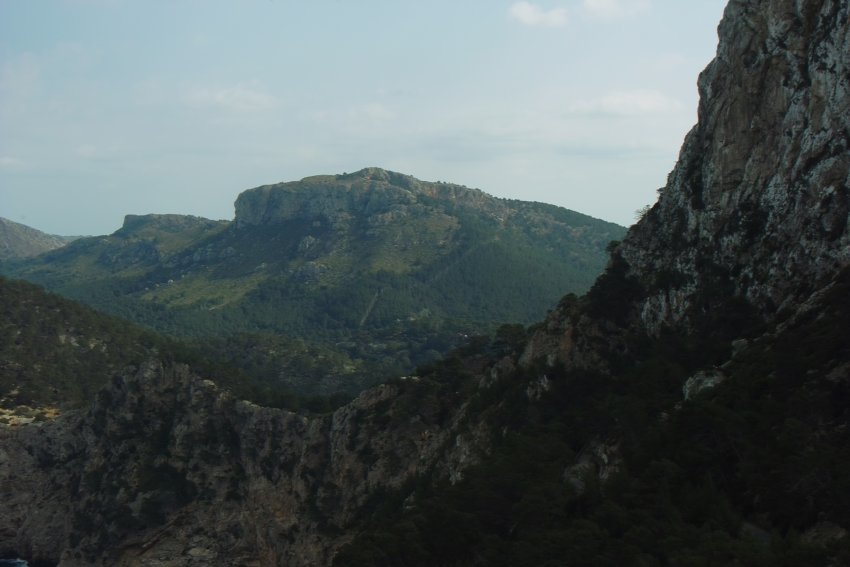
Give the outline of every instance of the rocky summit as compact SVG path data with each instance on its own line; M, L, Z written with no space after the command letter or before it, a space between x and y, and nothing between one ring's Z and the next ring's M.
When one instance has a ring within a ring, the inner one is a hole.
M375 222L411 217L411 213L432 204L445 203L449 209L460 208L479 211L504 223L518 215L518 202L493 199L482 191L447 183L425 182L404 174L372 167L350 174L308 177L300 181L265 186L246 191L239 195L235 205L237 225L252 225L282 223L295 219L328 220L334 224L342 223L364 213Z
M117 374L88 409L38 423L0 430L0 484L6 509L0 519L0 551L68 566L87 565L642 565L850 565L850 350L846 338L850 291L848 245L850 5L834 0L731 0L720 25L718 54L700 78L700 121L685 140L680 158L658 202L612 251L609 266L585 296L566 295L543 322L528 329L504 326L491 341L472 342L443 361L361 394L355 401L327 414L308 416L241 402L183 366L151 361ZM239 229L320 215L337 228L351 221L339 211L340 193L330 190L311 206L282 190L260 189L243 197L237 217ZM399 210L423 198L401 180L392 199L379 190L373 198ZM370 198L344 205L369 209Z

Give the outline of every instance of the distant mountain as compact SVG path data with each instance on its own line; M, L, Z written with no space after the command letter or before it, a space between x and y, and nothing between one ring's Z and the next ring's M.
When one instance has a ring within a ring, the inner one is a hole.
M502 322L529 323L543 316L564 292L584 293L606 264L605 246L624 235L625 228L551 205L493 198L478 190L450 184L425 182L400 174L371 167L352 174L320 176L247 190L237 198L235 221L229 222L174 215L127 216L123 227L112 235L85 239L17 266L10 273L107 311L173 335L209 339L243 333L268 337L249 339L264 346L265 355L278 359L271 367L287 371L285 381L310 383L312 371L292 362L293 350L270 346L281 335L321 344L327 364L317 374L375 380L378 374L402 373L446 350L464 336L489 332Z
M75 237L66 237L47 234L31 227L0 217L0 261L9 259L28 258L65 246L69 242L75 239Z
M441 361L371 389L332 412L309 416L246 403L220 389L206 373L155 359L115 375L87 408L15 427L0 424L0 554L69 567L163 565L346 566L715 566L850 566L850 310L850 136L850 3L830 0L733 0L725 10L717 56L700 78L700 113L658 202L611 251L611 263L585 296L566 295L539 325L502 325L492 340L475 339ZM299 210L274 191L260 190L260 203L247 218L266 226ZM41 324L34 315L18 331Z

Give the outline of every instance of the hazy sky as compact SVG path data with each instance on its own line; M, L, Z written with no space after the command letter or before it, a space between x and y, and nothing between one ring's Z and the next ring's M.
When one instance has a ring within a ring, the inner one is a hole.
M424 0L0 0L0 216L55 234L107 234L121 226L124 214L179 213L230 219L238 192L259 185L378 166L433 181L448 181L475 187L497 196L548 202L626 225L633 223L634 211L651 202L675 162L684 135L696 121L696 76L715 54L717 26L726 0Z

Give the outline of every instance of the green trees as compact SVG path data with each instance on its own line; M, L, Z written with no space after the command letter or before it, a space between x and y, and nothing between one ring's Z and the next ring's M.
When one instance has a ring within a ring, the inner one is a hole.
M239 220L229 223L176 215L131 216L113 235L81 239L62 249L24 263L2 265L0 269L156 331L183 339L213 343L229 354L251 334L264 346L280 340L307 343L314 354L325 357L325 368L334 378L304 393L327 392L331 381L351 391L425 363L462 342L462 337L491 333L503 322L526 324L540 319L565 291L584 292L605 265L605 243L624 234L624 228L550 205L502 200L459 186L421 182L400 174L370 170L344 176L326 176L249 191L240 196ZM266 361L257 361L263 350L254 348L250 364L266 368L277 363L277 374L315 375L301 355L285 356L266 348Z
M621 565L664 566L674 565L821 566L844 564L850 556L850 541L840 530L850 525L850 416L846 369L850 349L840 326L850 318L850 273L848 269L812 313L741 351L725 369L728 380L684 402L681 396L681 382L704 364L715 364L719 346L744 329L758 328L745 311L733 314L742 325L713 324L717 314L706 314L706 322L694 321L698 330L712 326L714 332L688 337L668 332L653 340L632 337L629 361L618 361L615 376L545 369L551 390L537 401L530 401L525 390L542 369L519 370L483 391L464 382L462 361L440 364L419 375L470 393L472 410L488 408L488 425L495 433L493 450L482 463L465 471L463 480L456 484L425 478L417 489L399 492L406 505L374 514L354 541L342 550L335 565ZM492 343L479 346L479 352L506 353L525 330L505 325Z

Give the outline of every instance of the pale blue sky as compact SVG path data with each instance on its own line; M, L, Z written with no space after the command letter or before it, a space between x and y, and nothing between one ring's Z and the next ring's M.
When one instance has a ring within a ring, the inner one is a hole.
M631 224L635 210L651 202L673 166L684 136L696 120L696 76L714 55L724 0L544 0L533 2L490 0L41 0L0 0L0 216L55 234L108 234L119 227L125 214L178 213L230 219L238 192L259 185L378 166L430 180L457 182L503 197L549 202L622 224Z

